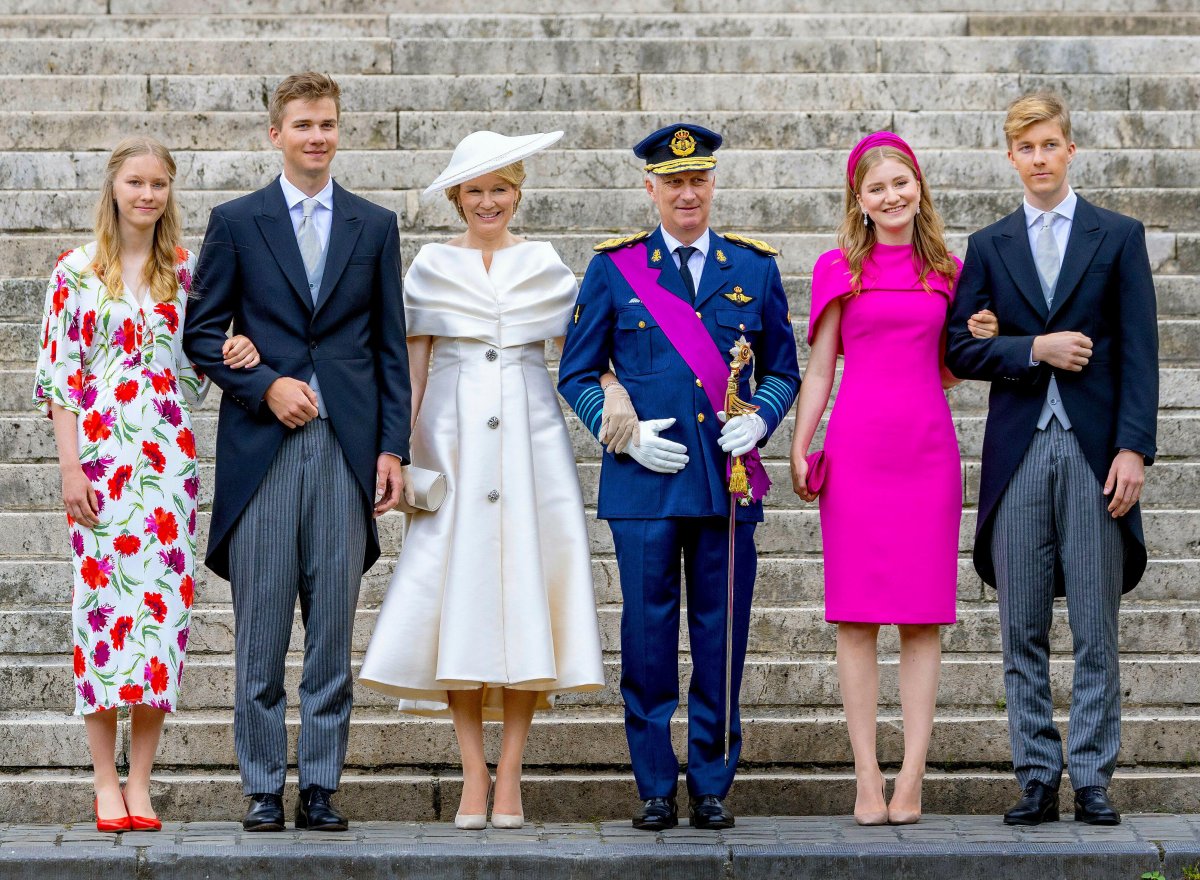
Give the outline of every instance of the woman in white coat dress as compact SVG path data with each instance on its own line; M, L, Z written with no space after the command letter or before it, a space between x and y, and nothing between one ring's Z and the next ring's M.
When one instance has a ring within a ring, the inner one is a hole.
M570 440L545 360L545 341L563 336L576 298L576 279L549 243L522 240L507 229L522 197L523 159L560 139L562 132L512 137L477 131L459 143L448 167L425 192L445 190L467 229L449 242L424 245L408 269L404 287L413 394L413 463L448 475L448 493L438 511L414 514L360 674L362 684L402 698L400 710L425 715L451 714L462 758L464 782L456 826L483 828L492 781L483 751L483 719L503 719L504 730L494 789L493 827L520 827L523 821L520 786L523 752L535 709L549 708L555 692L600 690L604 680L584 509Z

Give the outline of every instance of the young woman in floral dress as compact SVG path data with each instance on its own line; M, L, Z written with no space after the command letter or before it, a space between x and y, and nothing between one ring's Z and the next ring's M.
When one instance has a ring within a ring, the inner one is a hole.
M148 137L122 140L110 157L97 210L95 242L61 254L47 289L33 404L53 420L73 561L73 669L77 715L83 715L93 760L98 831L155 830L161 827L149 799L150 774L165 714L176 708L195 592L193 575L199 478L189 407L202 400L208 385L182 355L181 340L194 257L181 246L181 223L172 185L176 167L167 149ZM113 759L118 706L131 706L132 731L127 782L123 793ZM240 367L255 366L259 354L245 337L233 337L226 345L226 363Z

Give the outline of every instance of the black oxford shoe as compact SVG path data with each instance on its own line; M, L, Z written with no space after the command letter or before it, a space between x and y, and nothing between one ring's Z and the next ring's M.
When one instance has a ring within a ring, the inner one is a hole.
M1011 825L1032 826L1059 820L1058 791L1057 787L1053 788L1039 781L1035 780L1027 784L1018 803L1004 815L1004 824Z
M632 820L633 827L641 830L658 831L674 828L678 825L678 816L677 803L674 797L659 797L647 799L643 802L641 810Z
M1074 799L1075 813L1075 821L1092 825L1107 826L1114 826L1121 823L1121 816L1112 803L1105 788L1101 786L1087 786L1076 790Z
M316 786L312 786L300 793L296 811L296 828L332 832L346 831L348 827L348 820L332 806L331 799L333 792Z
M258 793L250 795L250 805L242 821L244 830L250 832L276 832L284 830L284 811L282 798L279 794Z
M714 795L705 795L690 800L690 823L692 827L704 830L720 830L732 828L735 824L735 817L725 806L720 798Z

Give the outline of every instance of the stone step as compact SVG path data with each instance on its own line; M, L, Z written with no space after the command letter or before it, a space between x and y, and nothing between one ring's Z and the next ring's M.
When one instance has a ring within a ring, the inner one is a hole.
M751 654L745 665L740 705L748 708L779 707L791 712L797 707L835 707L841 704L833 655L798 660L761 658ZM68 710L74 707L75 692L68 655L39 656L0 654L0 712L15 710ZM1121 655L1122 705L1130 708L1138 706L1200 707L1200 691L1194 686L1200 670L1200 654L1181 654L1176 657L1125 654ZM941 667L940 704L945 707L1002 707L1004 695L1002 663L998 657L967 655L945 655ZM180 705L185 709L231 708L235 683L232 657L200 656L188 658ZM559 694L558 705L587 708L612 707L621 705L619 660L605 659L606 686L598 692ZM1066 707L1070 696L1073 664L1069 658L1055 657L1050 662L1050 676L1055 706ZM898 707L898 663L894 656L880 659L880 706ZM395 699L355 684L354 704L375 707L394 707ZM295 705L301 666L299 659L289 658L286 670L288 702ZM683 703L690 678L690 664L680 657L680 698ZM362 658L356 655L355 674Z
M657 14L736 13L747 15L825 13L829 8L825 0L612 0L604 6L607 13ZM3 0L0 13L46 13L90 11L120 15L177 14L214 14L227 11L228 3L217 0L110 0L106 6L99 0ZM494 0L483 7L479 0L406 0L405 11L411 14L586 14L595 12L595 4L589 0ZM897 0L882 9L895 13L925 14L939 12L1046 13L1046 0ZM1193 0L1054 0L1054 12L1087 13L1195 12ZM329 0L245 0L240 6L241 14L327 14ZM342 0L337 7L342 14L373 14L395 11L395 4L381 0ZM881 0L844 0L838 6L843 13L880 13Z
M1080 151L1072 165L1072 185L1081 192L1126 188L1173 190L1192 187L1200 171L1200 150L1171 151L1105 149ZM829 150L721 150L719 188L723 191L746 189L826 190L844 174L847 149ZM629 148L605 150L551 150L527 162L527 187L531 190L637 189L642 173ZM69 191L94 199L109 154L98 152L11 152L0 156L0 190ZM354 191L423 189L450 162L449 150L339 151L335 166L339 183ZM279 156L271 151L212 152L179 150L173 154L177 167L176 187L180 199L186 201L194 191L217 190L234 191L279 174ZM1018 180L1003 152L962 149L921 151L921 164L938 200L943 190L1012 190Z
M345 148L380 150L450 150L469 131L487 129L503 132L565 130L568 135L558 145L566 149L627 149L650 131L678 120L680 110L468 110L343 113L340 145ZM845 150L867 131L886 129L900 132L917 150L964 148L1004 151L1002 101L998 110L918 111L854 110L705 111L704 123L722 133L730 147L752 145L758 149L795 150L818 149ZM109 150L123 136L144 133L160 138L172 149L267 150L265 112L90 112L84 111L0 112L0 149L25 150L34 142L46 150ZM1103 111L1073 113L1073 138L1088 149L1194 149L1200 129L1200 114L1193 110Z
M779 659L793 659L831 653L836 649L836 627L825 622L823 606L776 607L760 604L752 610L748 648L751 654ZM1119 641L1122 652L1144 655L1177 654L1182 647L1200 645L1200 605L1174 603L1169 605L1125 603L1119 615ZM69 654L73 645L71 607L60 604L22 609L0 609L0 644L7 645L9 655ZM942 646L945 653L999 656L1001 649L998 613L993 604L971 604L958 608L958 625L943 627ZM234 621L232 608L205 606L193 610L187 647L189 660L233 654L234 648ZM620 653L620 607L604 606L599 612L602 651L615 657ZM375 608L360 608L354 622L353 651L365 652L379 617ZM1069 659L1073 647L1065 608L1056 614L1050 637L1050 651ZM304 630L298 610L294 619L291 644L292 656L303 654ZM894 654L899 648L895 627L884 627L879 650ZM686 654L690 643L684 626L679 649Z
M176 73L222 73L233 67L253 73L273 73L285 75L296 67L296 58L304 57L312 68L351 73L393 73L393 44L388 38L345 38L316 41L284 38L248 39L243 34L241 39L208 39L196 36L172 39L20 39L0 39L0 75L58 73L72 75Z
M7 317L38 315L44 301L46 284L58 255L65 249L78 246L95 238L89 228L70 231L15 233L0 233L0 315ZM737 231L755 236L763 236L782 252L776 261L784 277L800 277L807 286L814 263L822 253L836 246L836 237L832 232L804 233L735 229L727 224L717 223L717 231ZM1200 233L1164 232L1151 229L1147 234L1147 249L1152 268L1159 273L1200 273ZM592 247L603 237L593 233L569 233L547 230L536 238L552 242L565 262L580 274L595 253ZM446 232L407 232L400 240L405 267L409 264L421 246L431 241L446 241ZM965 254L968 239L964 233L949 232L946 243L956 254ZM794 286L784 285L793 295L791 304L795 314L807 313L807 291L797 300ZM602 236L636 231L636 224L615 224ZM185 237L184 244L196 253L201 249L201 235L193 234ZM1166 313L1162 308L1163 290L1159 287L1160 313Z
M812 72L997 73L1079 74L1099 69L1113 74L1195 73L1194 59L1200 36L1024 37L887 36L878 38L821 36L663 38L654 36L577 39L499 37L480 40L457 38L343 38L315 43L281 36L264 39L160 38L85 40L0 38L0 74L86 74L225 73L232 65L249 73L282 74L294 68L294 59L303 53L318 67L351 73L439 74L522 73L576 73L580 74L741 72L746 73Z
M68 538L61 513L38 512L0 513L0 556L64 556L68 551ZM1153 509L1142 513L1149 554L1157 558L1200 558L1200 509L1190 508L1175 510ZM818 553L821 549L818 514L811 506L803 510L769 509L766 514L766 523L757 533L758 551L762 556ZM587 510L592 553L605 555L613 553L610 533L606 525L594 519L594 511ZM400 547L401 543L402 515L391 513L379 520L380 538L384 546ZM964 510L959 542L959 552L968 553L973 543L975 510ZM199 546L205 546L209 518L206 512L198 516L197 539Z
M343 776L336 804L353 821L450 822L461 794L460 775L403 774L372 770ZM727 804L740 818L761 815L848 815L853 809L855 786L852 772L761 771L739 773ZM522 795L525 814L540 823L619 820L624 828L637 803L632 776L627 773L523 775ZM7 776L0 790L0 812L14 823L77 823L78 829L90 826L93 791L90 775L50 771L28 771ZM239 820L246 809L240 779L233 773L180 774L156 771L151 785L157 812L174 821L206 821L230 823ZM1010 807L1019 792L1009 770L928 772L922 788L925 813L998 815ZM1111 794L1124 812L1193 813L1200 807L1200 774L1187 770L1148 770L1121 767L1112 781ZM289 808L296 800L296 778L291 774L283 796ZM232 846L238 825L221 826L229 834L211 839ZM1070 816L1071 786L1062 785L1062 810ZM1072 842L1069 863L1076 866L1084 844ZM672 852L684 853L683 841L697 839L679 834ZM679 866L673 863L658 876L673 876ZM915 877L946 876L946 867L933 874L910 874ZM688 797L681 779L678 797L685 804ZM571 877L585 863L573 859ZM283 857L274 852L268 856L272 864ZM498 863L510 868L512 856ZM362 853L365 848L351 844L351 850ZM211 868L200 876L214 876ZM224 859L211 866L226 866Z
M584 41L601 38L633 39L655 37L671 39L847 36L887 26L888 36L966 36L970 19L964 14L928 14L900 17L884 13L745 15L702 13L669 16L635 13L618 16L601 13L563 15L493 14L289 15L109 15L25 16L0 18L0 39L177 39L194 32L208 39L243 39L250 33L266 39L316 37L331 39L390 37L394 39L556 39ZM1141 16L1148 33L1189 34L1187 15ZM1016 33L1028 33L1029 23L1014 15ZM995 17L988 22L994 31L999 25ZM1167 22L1174 22L1178 30L1166 28Z
M450 77L436 75L338 74L344 112L423 110L427 111L614 110L656 110L678 115L678 108L687 106L689 116L724 110L867 110L890 111L897 107L935 107L941 110L996 111L1027 90L1046 87L1060 92L1075 111L1193 111L1200 77L1183 74L950 74L789 72L785 73L623 74L466 74ZM7 111L232 111L261 113L280 75L223 74L194 75L170 73L99 76L83 74L13 74L0 77L0 96Z
M614 217L638 227L652 227L657 219L652 201L632 186L618 189L526 189L521 211L521 230L534 235L544 230L592 231L598 235L612 227ZM794 231L824 231L836 228L844 216L843 192L835 189L779 189L729 189L720 194L720 215L727 228L784 228ZM70 229L85 228L94 214L96 195L91 191L41 192L22 190L0 192L6 206L0 224L2 231ZM1197 221L1194 205L1200 198L1200 189L1118 188L1079 189L1080 194L1102 207L1143 219L1149 225L1188 229ZM366 189L358 194L397 213L402 236L414 230L457 232L462 224L447 199L418 200L416 193ZM944 189L937 194L939 210L952 228L978 229L1012 211L1013 195L1010 189ZM179 200L184 228L197 232L206 228L211 208L241 195L241 191L197 190Z
M61 476L56 462L49 461L42 463L0 463L0 501L8 511L57 511L60 507ZM1146 470L1146 482L1142 498L1142 509L1180 509L1200 506L1200 463L1165 460ZM595 456L597 449L590 435L580 430L575 437L584 454L579 456L578 472L585 505L594 506L597 502L600 462L584 458ZM788 461L767 459L766 470L775 488L768 503L772 509L802 509L806 504L790 491L791 479ZM971 507L977 506L980 475L980 462L969 460L963 463L964 502ZM198 500L202 509L208 509L211 502L214 473L210 455L203 458L199 471L201 488ZM823 440L823 432L814 439L813 448L818 448ZM211 453L213 446L206 446L204 450Z
M73 575L67 558L24 557L0 557L0 607L19 608L68 602ZM824 595L823 564L818 554L803 556L777 556L760 558L755 585L755 601L758 605L782 607L822 604ZM1200 559L1162 559L1151 559L1145 576L1128 600L1140 602L1200 602ZM360 607L378 607L386 593L395 564L398 546L384 545L384 555L360 582ZM599 606L616 605L622 600L616 561L610 556L595 555L591 561L596 600ZM995 602L995 591L983 584L975 573L969 556L959 557L958 598L960 603ZM198 564L195 574L199 601L207 607L231 604L230 585Z
M1183 320L1160 318L1158 322L1159 346L1158 352L1160 363L1166 365L1176 365L1191 364L1200 359L1200 320L1188 319ZM15 365L35 362L40 344L41 321L0 322L0 365L6 362ZM803 317L792 320L793 333L798 346L803 348L808 322Z
M1018 36L1122 36L1127 34L1150 35L1180 35L1200 33L1200 16L1192 12L1165 13L1151 12L1139 14L1095 14L1048 12L1043 14L1033 13L1015 14L972 14L967 17L967 31L970 36L987 37Z
M35 414L31 408L32 372L26 370L0 372L0 387L5 390L12 404L9 412L0 414L0 461L12 463L56 462L57 456L51 429L44 418ZM1200 457L1200 434L1196 414L1188 411L1172 412L1177 407L1197 407L1200 390L1195 369L1165 369L1160 371L1161 405L1157 438L1160 461ZM950 399L962 455L970 461L981 454L987 388L983 383L963 382L950 391ZM194 424L201 460L208 461L215 446L215 414L218 394L213 393L196 415ZM595 461L600 455L599 447L565 403L560 399L577 461ZM789 458L792 429L790 414L763 449L768 460ZM814 447L823 443L824 426L823 422L813 440ZM19 413L12 410L24 407Z
M742 714L743 748L739 765L743 773L766 767L848 768L853 761L843 713L804 710L782 716L755 712ZM450 720L417 718L388 709L356 709L352 717L346 763L349 768L452 768L458 763L459 752ZM527 770L622 769L628 765L628 751L621 709L588 713L557 710L536 715L524 758ZM88 768L92 765L81 718L40 711L0 716L0 735L9 746L0 756L1 768ZM939 713L934 723L928 763L941 770L990 767L1005 771L1010 760L1008 726L1005 713L994 709L977 713ZM1122 712L1121 765L1149 767L1195 763L1200 716L1169 709L1144 708ZM156 772L236 767L230 711L183 710L168 718L157 755ZM880 762L888 768L899 766L903 756L902 720L897 712L882 713L876 730ZM687 720L680 712L671 725L676 754L686 754ZM485 748L490 756L499 753L500 725L485 726ZM288 714L289 749L294 755L300 723L295 707ZM129 748L129 721L121 719L117 754L124 758ZM1066 713L1055 717L1065 741Z

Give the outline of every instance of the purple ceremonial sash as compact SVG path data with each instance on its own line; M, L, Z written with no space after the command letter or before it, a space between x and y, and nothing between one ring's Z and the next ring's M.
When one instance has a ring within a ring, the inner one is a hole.
M654 318L669 341L701 383L714 415L725 409L725 392L729 375L728 364L700 318L689 304L658 284L658 275L661 270L647 266L646 243L642 242L608 253L615 266ZM763 499L772 484L762 465L759 450L754 449L742 457L754 501ZM732 462L730 458L725 466L727 480Z

